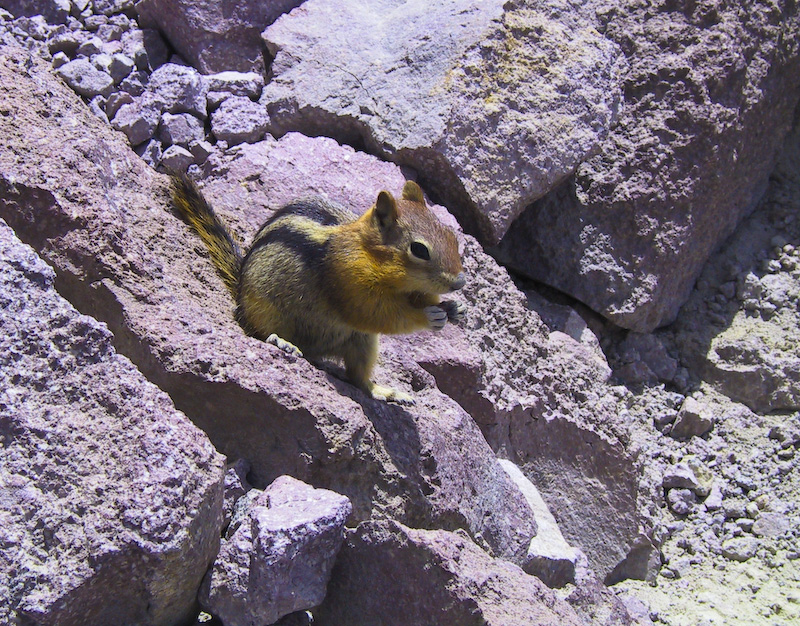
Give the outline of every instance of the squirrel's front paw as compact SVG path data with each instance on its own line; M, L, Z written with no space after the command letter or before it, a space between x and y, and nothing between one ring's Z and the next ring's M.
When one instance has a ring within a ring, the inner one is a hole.
M436 305L432 305L424 308L424 312L428 321L429 328L433 330L440 330L444 327L448 320L448 312L440 306Z
M303 357L302 351L296 346L290 342L283 339L274 333L267 337L266 342L274 345L286 353L298 357Z
M452 323L459 323L465 318L467 309L463 303L456 301L445 300L438 305L446 312L448 320Z

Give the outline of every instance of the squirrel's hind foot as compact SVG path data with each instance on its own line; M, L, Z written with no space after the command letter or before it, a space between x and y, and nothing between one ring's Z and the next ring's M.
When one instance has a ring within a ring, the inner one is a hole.
M386 387L374 384L371 384L369 392L373 399L384 401L393 402L398 404L407 406L415 404L414 398L408 394Z
M277 347L287 354L303 358L303 353L299 348L290 342L285 340L274 333L267 337L266 342Z

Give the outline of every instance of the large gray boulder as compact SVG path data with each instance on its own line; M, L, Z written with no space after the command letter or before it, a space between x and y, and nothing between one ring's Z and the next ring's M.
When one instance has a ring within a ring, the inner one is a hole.
M572 295L621 326L645 333L674 320L710 254L725 240L762 195L783 139L791 125L800 90L796 77L800 69L800 23L794 2L756 3L743 12L740 5L715 0L699 3L679 3L663 0L646 3L614 3L598 7L598 28L625 51L630 66L625 75L625 104L617 126L602 142L598 154L587 159L564 184L528 209L509 231L499 249L500 258L527 275Z
M301 4L302 0L257 0L249 2L223 3L210 0L141 0L135 6L141 26L155 28L162 32L173 47L188 61L202 72L207 74L229 70L247 72L264 70L263 45L260 39L260 33L280 15Z
M192 618L197 589L217 550L222 519L223 460L202 432L174 407L167 395L148 382L128 359L116 353L107 326L77 312L53 287L55 273L0 219L0 485L0 624L26 623L55 626L104 625L114 623L170 626Z
M591 11L583 11L580 3L561 0L543 2L454 0L446 3L395 3L384 0L308 0L300 9L280 18L263 33L267 47L275 59L271 67L273 77L260 98L269 110L272 132L277 136L291 130L331 136L351 144L365 144L369 150L397 163L415 167L427 188L452 210L467 230L493 243L501 238L511 223L527 205L550 190L596 150L616 119L621 99L621 51L595 30Z

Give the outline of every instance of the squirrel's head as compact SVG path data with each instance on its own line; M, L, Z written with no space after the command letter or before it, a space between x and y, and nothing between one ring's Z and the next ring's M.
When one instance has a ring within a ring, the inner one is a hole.
M392 250L392 263L401 265L404 270L403 291L441 294L460 289L466 281L462 268L456 236L452 230L440 222L425 203L422 189L414 181L407 181L403 188L401 197L398 201L388 191L381 191L370 213L370 218L379 232L383 245Z

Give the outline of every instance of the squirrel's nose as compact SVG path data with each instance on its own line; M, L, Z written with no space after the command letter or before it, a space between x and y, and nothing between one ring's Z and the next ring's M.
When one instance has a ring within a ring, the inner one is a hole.
M451 291L460 290L466 283L466 279L465 275L462 271L450 285Z

